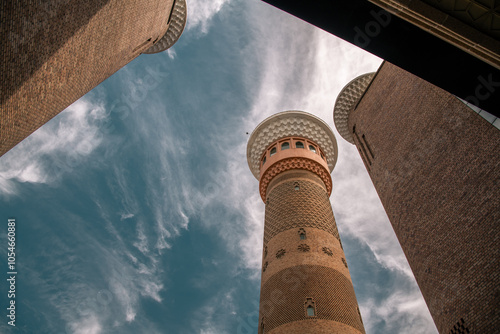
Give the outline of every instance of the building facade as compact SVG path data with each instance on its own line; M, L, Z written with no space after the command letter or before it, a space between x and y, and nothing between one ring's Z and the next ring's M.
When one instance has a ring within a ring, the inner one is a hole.
M366 74L351 81L340 93L335 104L334 117L335 125L343 138L356 145L388 216L408 261L439 332L444 334L469 333L495 333L500 327L500 253L498 245L500 238L500 198L499 194L500 176L500 131L459 99L435 86L385 61L377 73Z
M498 26L500 19L500 8L494 0L465 0L458 2L454 0L416 0L412 1L402 0L369 0L392 14L401 18L478 58L498 69L500 68L500 33Z
M329 199L332 188L331 172L335 165L337 157L337 144L331 129L322 121L314 116L300 111L287 111L275 115L263 121L253 132L247 145L247 158L250 169L259 182L260 195L265 204L265 218L259 322L259 334L294 334L365 333L353 286Z
M296 0L262 0L341 38L469 102L499 117L500 85L500 42L499 33L500 11L497 1L489 0L316 0L307 1Z
M0 13L0 27L3 38L0 42L1 55L0 62L0 156L6 152L79 98L142 53L153 53L162 51L173 45L181 35L186 21L186 5L184 0L77 0L69 2L57 0L33 1L3 1Z

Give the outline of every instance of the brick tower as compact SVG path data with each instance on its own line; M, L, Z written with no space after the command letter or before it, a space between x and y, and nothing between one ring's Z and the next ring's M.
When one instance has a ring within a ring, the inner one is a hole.
M247 160L252 173L259 181L260 196L265 203L265 220L259 319L259 334L298 334L365 333L348 268L329 199L332 188L331 172L335 165L337 157L337 144L331 129L321 120L310 114L298 111L288 111L276 114L260 123L250 137L247 147Z
M474 333L497 333L500 327L500 254L499 250L500 230L500 198L499 194L500 176L500 131L455 96L385 61L378 72L360 76L349 83L340 93L335 104L334 117L336 127L343 138L356 145L397 236L439 332L443 334ZM477 87L478 98L490 92L485 88Z
M58 0L47 0L41 1L22 0L18 1L2 1L0 13L0 30L2 38L0 42L0 156L122 67L141 54L160 52L172 46L180 36L186 23L186 7L185 0L75 0L70 2Z

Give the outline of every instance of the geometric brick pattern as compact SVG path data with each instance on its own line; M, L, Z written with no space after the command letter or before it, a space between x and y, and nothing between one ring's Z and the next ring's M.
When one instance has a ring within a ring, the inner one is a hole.
M323 247L322 250L323 252L329 256L332 256L333 254L333 253L331 249L327 247Z
M327 124L316 116L303 112L302 111L287 111L278 113L260 123L251 135L247 145L247 159L250 169L255 177L259 179L261 160L263 154L270 144L284 137L295 137L297 136L309 139L319 145L326 156L329 170L332 171L336 163L338 152L335 136Z
M300 244L297 249L302 252L309 252L310 250L310 246L306 244Z
M442 334L465 332L478 333L496 333L500 327L500 198L499 194L500 174L500 132L454 96L385 61L356 108L349 115L349 127L362 141L356 140L358 150L363 145L374 154L360 155L368 167L369 174L396 234L438 330ZM478 98L485 96L498 87L498 82L493 86L477 86ZM481 79L487 82L487 75Z
M342 249L329 197L332 187L330 173L336 162L337 151L336 140L331 130L324 122L309 114L295 111L289 111L276 114L262 122L253 132L247 146L247 160L253 174L260 182L259 188L262 200L266 203L263 247L264 253L261 281L261 295L259 309L259 334L328 334L332 333L361 334L364 330L349 272L341 261L345 255ZM297 137L291 141L296 147L285 151L282 144L273 147L275 141L287 142L289 136L314 139L314 145L308 146L312 152L301 150ZM328 168L325 163L324 153L328 159ZM265 168L266 158L270 158ZM276 255L269 258L268 253ZM320 155L317 150L319 145Z
M265 201L267 190L268 185L276 175L280 174L285 171L293 169L301 169L310 171L314 173L320 177L325 185L327 189L328 195L332 192L332 183L330 173L319 163L315 161L305 158L299 157L294 157L292 158L283 159L278 161L268 168L260 178L259 186L260 190L261 198Z
M298 170L288 170L279 174L270 182L266 204L264 235L264 249L269 249L276 254L276 259L263 260L260 308L259 318L262 322L258 333L274 333L306 334L321 333L365 333L353 287L345 261L331 206L324 183L320 177L312 171ZM310 305L314 308L313 314L308 314Z
M295 228L314 227L325 231L339 239L339 236L334 219L333 212L325 189L315 183L302 180L284 182L273 188L268 197L268 204L266 204L264 236L264 245L267 245L268 241L280 232ZM294 184L297 181L300 187L300 191L296 191Z
M454 325L452 331L451 329L450 334L463 334L470 333L470 332L464 321L463 317L462 319Z
M286 254L286 250L284 249L280 249L276 254L276 258L278 259L282 257Z
M0 156L6 152L56 115L162 38L167 30L173 0L75 0L71 1L53 0L38 1L26 0L2 1L2 8L0 12L0 54ZM149 71L156 71L158 67L154 63ZM123 99L115 102L124 103Z
M365 333L362 322L357 310L357 303L352 283L341 273L331 268L313 265L300 265L293 268L297 275L290 275L289 271L285 270L277 273L268 279L261 292L261 313L260 318L264 317L265 327L265 333L287 323L300 320L307 320L313 323L315 319L323 319L341 322L356 329L361 333ZM307 317L304 308L304 301L314 295L315 313L314 319Z

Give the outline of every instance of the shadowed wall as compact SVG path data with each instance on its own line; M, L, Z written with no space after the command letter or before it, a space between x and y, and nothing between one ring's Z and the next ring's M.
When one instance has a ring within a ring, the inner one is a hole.
M1 83L0 108L0 156L7 151L61 111L151 46L164 35L167 30L173 0L81 0L69 1L57 0L35 1L26 0L17 2L1 1L1 41L0 76Z
M500 131L485 120L452 95L433 85L391 64L386 62L376 75L357 106L349 115L349 128L406 256L438 329L440 333L496 333L500 325L500 250L498 246L500 242L500 200L498 188L500 184Z

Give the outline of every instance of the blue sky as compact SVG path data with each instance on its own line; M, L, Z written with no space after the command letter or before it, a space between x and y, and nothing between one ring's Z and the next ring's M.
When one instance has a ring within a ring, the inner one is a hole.
M1 238L6 246L7 217L15 217L17 221L17 325L15 329L0 321L0 333L137 333L212 334L257 333L264 208L258 192L258 183L247 168L246 155L247 136L261 120L277 112L291 109L307 111L323 119L333 128L333 107L337 93L355 76L378 69L381 60L260 1L227 0L211 1L188 1L188 26L174 48L160 54L140 56L72 105L0 159L0 213L3 220ZM337 134L339 157L333 175L333 191L331 200L367 333L437 333L435 327L388 220L356 149ZM6 254L0 258L1 267L6 268ZM6 297L6 285L2 284L0 293ZM4 311L7 298L1 298Z

